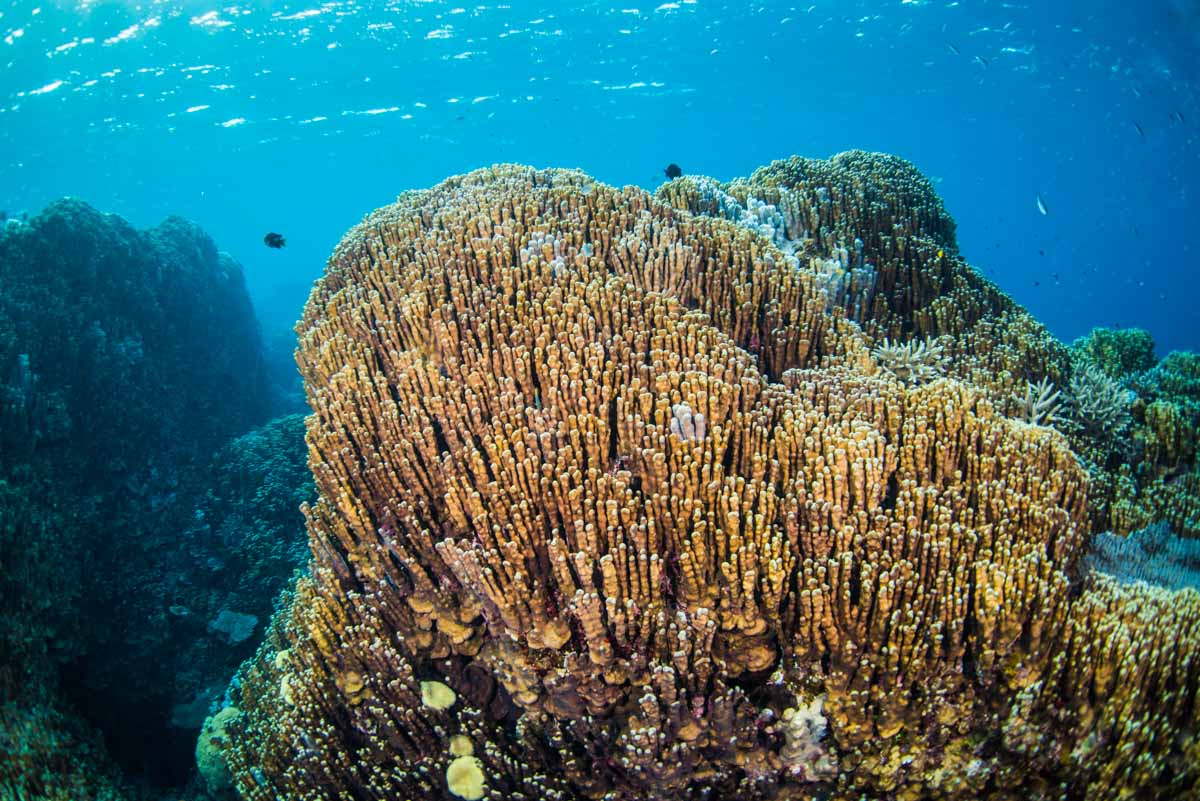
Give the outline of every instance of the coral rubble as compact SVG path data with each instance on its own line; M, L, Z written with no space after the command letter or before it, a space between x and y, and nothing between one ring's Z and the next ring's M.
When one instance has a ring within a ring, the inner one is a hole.
M1061 432L1012 420L1029 385L1068 384L1069 352L956 256L952 223L924 178L899 159L852 152L826 162L791 159L727 186L683 176L653 195L605 186L578 172L501 166L450 179L371 214L339 244L299 323L299 361L311 407L307 442L319 499L306 509L313 568L232 686L216 743L243 799L828 799L1185 797L1199 788L1200 594L1128 582L1080 568L1091 530L1087 474ZM931 341L948 379L912 382L877 363L889 348ZM832 278L831 260L873 286Z

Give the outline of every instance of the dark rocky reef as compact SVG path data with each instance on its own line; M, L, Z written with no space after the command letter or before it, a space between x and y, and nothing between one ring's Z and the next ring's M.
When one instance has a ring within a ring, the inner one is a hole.
M261 339L240 266L195 224L175 216L144 232L79 200L55 202L27 222L0 228L0 595L0 694L4 701L0 745L13 768L3 787L15 797L121 797L118 775L105 765L105 749L138 785L179 784L191 774L192 744L206 709L188 719L182 700L197 697L202 686L221 685L244 654L223 627L208 627L223 608L261 618L299 558L278 542L252 589L223 565L254 560L255 540L244 531L277 534L290 525L295 545L302 523L291 495L277 496L291 511L269 506L247 516L256 486L284 473L296 491L286 464L304 466L299 422L282 421L264 435L278 452L269 458L251 443L226 443L267 419L274 410Z

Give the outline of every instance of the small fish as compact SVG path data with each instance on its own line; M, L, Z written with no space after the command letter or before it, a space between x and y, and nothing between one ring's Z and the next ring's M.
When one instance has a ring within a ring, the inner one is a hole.
M665 175L670 181L683 175L682 169L676 164L672 162L664 170Z
M946 45L948 49L953 55L957 56L961 55L961 51L954 45L948 42L947 41Z
M286 244L286 240L280 233L270 232L264 236L264 244L270 248L277 249L283 248Z
M1145 138L1145 132L1141 125L1136 122L1132 122L1133 126L1141 138Z
M1176 110L1169 113L1169 117L1180 124L1185 124L1186 121L1182 112Z
M1046 216L1048 215L1048 210L1046 205L1040 193L1036 195L1036 204L1037 208L1041 215Z
M986 68L990 66L990 60L985 58L981 56L976 56L973 58L973 62L977 63Z
M0 222L3 222L7 220L7 212L5 211L0 211Z
M944 258L944 250L940 248L939 248L937 252L937 258L940 259Z
M1045 256L1045 252L1043 249L1039 249L1038 252L1039 256Z

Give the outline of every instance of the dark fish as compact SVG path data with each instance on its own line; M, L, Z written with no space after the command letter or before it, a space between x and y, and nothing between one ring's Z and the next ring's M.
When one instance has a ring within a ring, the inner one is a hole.
M280 233L270 232L264 236L264 242L269 248L279 249L284 247L286 243L285 239Z
M1174 120L1180 124L1185 124L1186 121L1181 111L1176 110L1171 112L1169 116Z
M947 42L946 45L948 49L953 55L958 56L962 54L959 49L951 43Z
M1043 256L1045 255L1045 251L1043 249L1039 249L1038 252L1039 256Z
M7 219L7 212L5 211L0 211L0 222L6 221Z
M664 173L668 179L672 180L683 175L682 169L676 163L671 163L664 169Z
M977 63L986 68L986 67L990 66L990 60L987 59L981 56L975 56L973 60Z
M1133 126L1136 130L1140 137L1145 137L1145 133L1144 130L1140 124L1136 122L1132 122Z

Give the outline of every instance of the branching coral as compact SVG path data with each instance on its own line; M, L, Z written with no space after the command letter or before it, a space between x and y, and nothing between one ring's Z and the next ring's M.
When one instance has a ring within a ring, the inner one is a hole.
M1085 432L1094 436L1114 437L1122 432L1131 423L1130 407L1131 393L1095 364L1083 364L1072 373L1070 387L1072 414L1073 419L1080 424Z
M1024 395L1017 399L1018 408L1015 417L1028 424L1039 426L1055 426L1066 422L1065 414L1068 406L1061 393L1048 378L1044 377L1036 384L1028 382Z
M853 324L825 312L826 299L812 276L790 267L769 240L725 220L691 217L632 189L614 190L577 173L506 166L458 177L371 215L339 245L300 322L300 362L312 406L307 439L320 500L306 511L314 568L238 683L239 722L223 755L246 799L388 798L603 799L970 798L1050 795L1070 786L1097 798L1196 781L1195 763L1169 775L1154 770L1194 748L1199 677L1185 666L1197 647L1200 603L1186 599L1154 626L1130 613L1141 597L1097 583L1074 595L1070 577L1086 533L1085 476L1062 439L998 415L985 391L950 380L914 386L876 376L863 336ZM1161 658L1148 665L1109 662L1115 636L1122 660L1141 646ZM452 691L444 704L423 702L433 681ZM1142 688L1178 687L1165 703ZM1162 657L1168 640L1185 658Z
M893 343L886 339L872 350L872 354L878 361L881 367L901 381L910 385L918 385L932 381L944 376L946 359L941 345L935 342L924 341Z
M1124 536L1108 533L1100 533L1094 538L1083 564L1090 570L1105 573L1123 581L1141 581L1174 590L1190 587L1200 591L1200 539L1176 537L1165 522L1159 522Z

